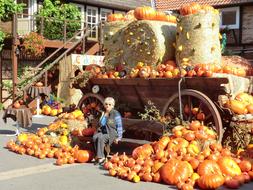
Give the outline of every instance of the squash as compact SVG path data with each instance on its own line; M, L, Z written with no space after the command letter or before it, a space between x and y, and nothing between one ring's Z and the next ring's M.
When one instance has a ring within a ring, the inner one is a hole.
M74 157L76 161L80 163L84 163L89 161L92 160L93 156L92 152L87 150L76 150L74 154Z
M236 100L229 100L226 105L227 105L227 107L231 109L235 114L247 114L248 110L247 111L246 106L243 102Z

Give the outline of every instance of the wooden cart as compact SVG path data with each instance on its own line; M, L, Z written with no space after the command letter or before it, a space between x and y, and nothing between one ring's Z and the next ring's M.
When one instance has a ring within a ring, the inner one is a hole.
M115 97L117 105L126 105L119 110L123 111L128 108L135 113L144 111L144 107L148 104L148 101L152 101L162 115L166 117L168 116L172 117L180 115L183 120L189 120L193 117L191 113L186 114L182 111L187 103L190 109L196 107L203 111L206 116L205 123L213 127L216 131L218 135L218 140L221 141L223 132L223 111L219 105L219 95L225 95L226 93L223 84L229 83L228 78L224 77L213 77L211 78L184 78L164 79L166 78L148 79L137 78L131 79L100 79L96 78L90 79L89 84L84 88L82 90L84 94L79 103L78 107L85 112L95 117L99 117L101 108L103 107L103 101L105 97L110 96ZM163 129L162 125L156 124L138 119L123 118L124 128L133 128L147 130L160 135L163 133Z

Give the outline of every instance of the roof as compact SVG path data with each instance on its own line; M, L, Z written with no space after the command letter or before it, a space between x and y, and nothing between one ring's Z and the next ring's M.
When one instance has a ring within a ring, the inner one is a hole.
M100 6L104 7L120 9L127 10L135 9L136 7L143 6L150 6L151 4L151 0L117 0L73 0L73 2L84 4L88 4L96 6Z
M182 5L193 2L196 2L200 4L208 4L214 6L219 6L236 5L248 3L253 3L253 0L153 0L156 8L158 10L164 10L162 11L169 10L178 10Z

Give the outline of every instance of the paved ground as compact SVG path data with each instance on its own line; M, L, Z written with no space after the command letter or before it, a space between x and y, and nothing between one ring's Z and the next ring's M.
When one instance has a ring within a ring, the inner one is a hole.
M7 141L13 137L6 136L6 134L13 133L15 129L13 125L16 124L9 119L6 125L1 119L0 120L0 190L14 190L19 189L26 190L30 189L35 190L55 190L59 189L64 190L99 190L103 189L138 190L153 190L176 189L173 187L169 187L168 185L142 182L136 184L108 176L106 171L99 167L92 164L78 164L59 166L54 166L55 159L46 159L42 160L29 156L22 156L8 151L7 149L3 148ZM45 117L41 118L33 118L33 124L31 129L34 130L38 127L41 127L53 121L55 119L51 117ZM240 188L244 190L253 190L253 183L250 184L246 184ZM0 118L2 117L2 113L0 113Z

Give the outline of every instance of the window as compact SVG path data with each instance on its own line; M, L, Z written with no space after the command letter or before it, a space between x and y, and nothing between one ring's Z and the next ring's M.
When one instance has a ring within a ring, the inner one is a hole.
M22 3L26 5L23 7L23 13L22 11L23 14L22 15L20 14L19 13L18 18L28 18L29 10L29 0L17 0L17 2L16 0L17 4L21 4Z
M89 36L90 38L94 38L97 39L98 35L98 8L96 7L87 6L86 11L87 12L86 17L87 25L90 30L90 34Z
M220 10L221 14L221 27L223 28L227 27L231 29L239 29L239 23L240 11L239 7L233 7L229 8L224 8Z
M106 21L107 20L107 16L112 13L112 10L108 9L101 8L100 11L100 21Z

